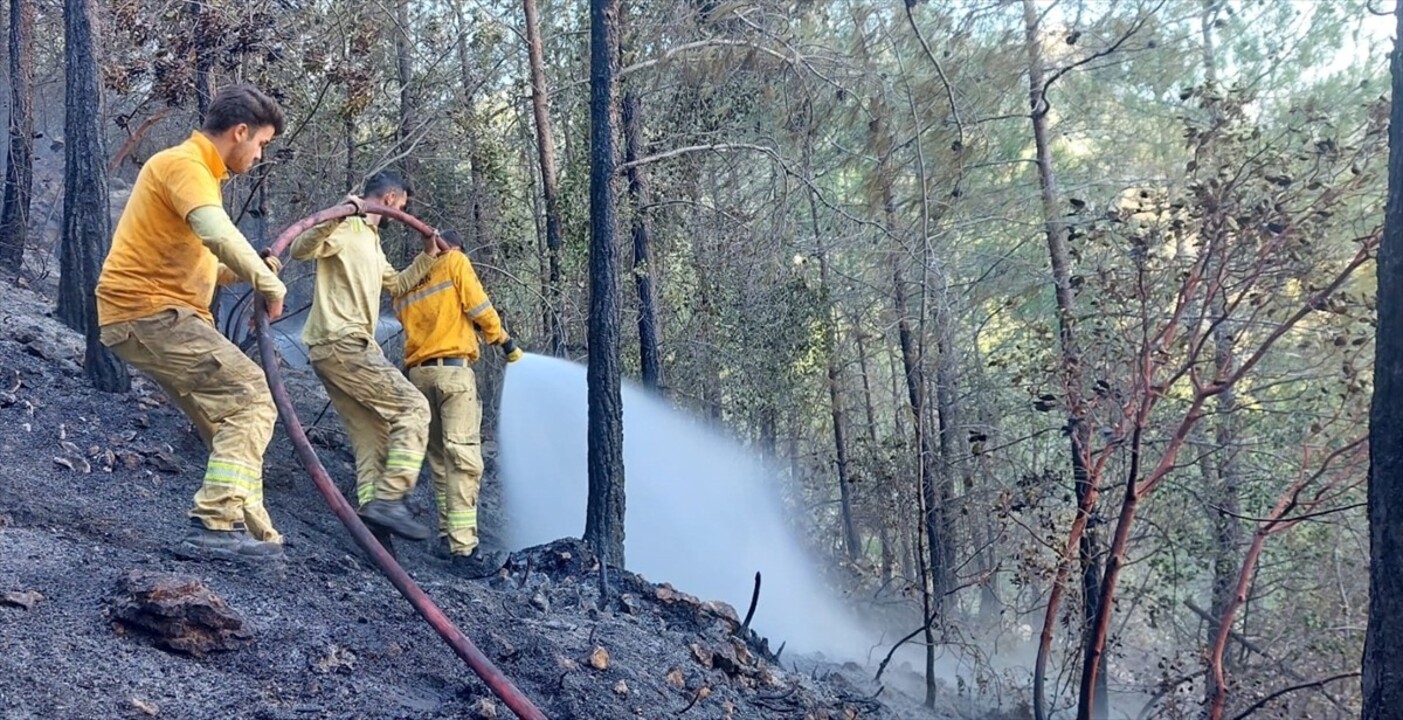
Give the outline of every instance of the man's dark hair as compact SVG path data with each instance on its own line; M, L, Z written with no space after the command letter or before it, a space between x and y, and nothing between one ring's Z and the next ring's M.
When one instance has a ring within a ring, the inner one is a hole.
M369 199L382 197L387 193L396 191L402 192L407 196L411 194L411 190L407 182L399 175L392 171L385 170L376 173L366 180L362 192L362 197Z
M463 238L459 232L455 230L450 229L448 230L441 231L440 236L452 247L461 249L463 246Z
M276 101L253 86L245 84L238 84L221 89L211 101L203 126L204 131L211 134L219 134L240 124L246 124L252 130L271 125L276 135L283 133L285 120L283 113Z

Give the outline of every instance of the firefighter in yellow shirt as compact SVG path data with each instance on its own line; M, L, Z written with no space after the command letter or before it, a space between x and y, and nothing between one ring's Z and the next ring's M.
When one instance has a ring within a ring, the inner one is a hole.
M477 529L477 503L483 470L480 431L482 412L471 364L479 357L477 334L479 330L488 344L502 346L510 363L520 359L523 353L509 336L466 255L456 249L441 255L425 278L411 290L394 297L394 310L405 331L405 364L411 382L427 397L432 414L428 452L438 510L439 530L455 568L469 578L486 577L498 571L506 561L505 553L480 547ZM447 231L442 237L456 248L461 242L457 232Z
M293 258L317 262L313 306L302 333L313 369L320 378L349 435L356 457L359 513L385 543L384 531L418 541L429 538L430 529L416 520L403 501L417 483L428 439L429 407L423 395L387 360L375 338L382 290L401 295L426 275L439 251L434 237L426 238L424 250L403 273L394 270L381 248L378 215L357 215L316 225L297 237L292 244ZM362 197L401 210L409 198L406 184L392 172L381 172L366 181ZM347 200L363 211L362 200L351 195Z
M177 550L185 556L259 560L281 557L281 539L263 505L262 472L264 454L278 415L261 368L214 328L210 305L216 286L246 280L266 301L270 317L280 316L286 288L277 277L277 260L263 261L222 209L221 181L230 173L245 174L261 157L265 146L283 129L284 116L274 100L250 86L232 86L218 93L209 106L204 124L183 143L155 154L143 165L117 226L95 290L102 342L120 358L150 376L193 422L210 451L205 473L190 515L193 528Z

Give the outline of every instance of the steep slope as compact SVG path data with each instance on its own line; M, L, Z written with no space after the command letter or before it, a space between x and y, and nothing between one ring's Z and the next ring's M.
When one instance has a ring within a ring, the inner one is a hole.
M0 604L0 717L429 718L511 716L359 553L299 468L281 431L274 439L265 471L269 508L289 542L286 562L269 567L183 561L169 551L186 528L184 514L199 477L203 451L192 427L143 379L125 397L96 393L80 377L81 340L48 318L45 300L0 282L0 594L35 591L43 597L28 610L16 603ZM734 612L626 574L614 581L622 597L600 612L594 561L586 548L568 539L516 554L504 574L487 582L456 579L423 547L401 547L403 564L452 619L552 718L856 718L938 717L903 699L859 684L853 671L785 657L788 672L733 637ZM196 658L159 649L138 633L124 631L108 617L119 580L133 570L198 577L247 620L255 641L245 648ZM323 458L344 485L349 483L349 457L334 432L322 430ZM312 419L320 409L319 388L303 376L295 386Z

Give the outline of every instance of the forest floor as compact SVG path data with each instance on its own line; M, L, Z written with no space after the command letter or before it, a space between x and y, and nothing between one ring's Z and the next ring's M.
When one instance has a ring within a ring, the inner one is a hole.
M0 681L0 718L219 717L256 718L508 718L511 714L428 627L357 549L299 467L280 428L268 453L265 479L269 509L288 542L285 561L270 566L186 561L171 551L187 528L185 514L205 456L195 431L151 383L137 376L128 396L93 391L81 375L82 339L49 317L47 300L0 281L0 599ZM997 717L927 710L899 693L870 683L871 670L786 655L776 664L736 637L732 611L624 573L614 581L621 596L609 610L597 610L597 564L578 541L565 540L516 553L499 577L481 581L458 580L423 544L400 543L400 561L451 619L551 718L910 718ZM133 571L197 578L246 620L253 641L237 649L197 657L160 649L147 638L113 620L119 581ZM315 434L323 460L344 485L350 481L350 455L335 428ZM307 420L316 416L325 402L314 379L290 378ZM329 413L319 427L335 426Z

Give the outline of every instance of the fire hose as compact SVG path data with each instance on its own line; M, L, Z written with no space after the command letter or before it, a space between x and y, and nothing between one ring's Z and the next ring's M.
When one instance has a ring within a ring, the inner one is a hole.
M255 315L261 361L284 426L292 440L299 460L334 513L350 533L356 544L370 556L378 568L423 618L498 697L522 720L547 720L545 716L454 624L415 582L373 535L338 489L312 447L298 417L279 369L265 303L260 297L256 303ZM282 232L265 253L277 256L282 254L298 234L320 223L356 214L357 210L348 203L320 211L292 225ZM363 212L395 218L426 237L435 235L435 230L406 212L367 201ZM439 239L440 249L446 249L446 245Z

